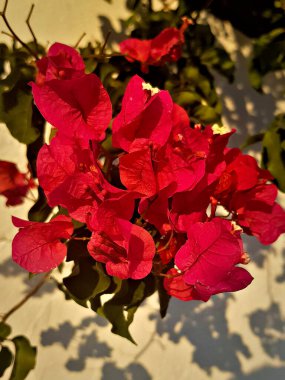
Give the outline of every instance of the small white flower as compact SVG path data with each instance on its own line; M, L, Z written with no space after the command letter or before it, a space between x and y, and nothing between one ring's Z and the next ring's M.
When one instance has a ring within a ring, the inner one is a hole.
M152 87L150 83L143 82L142 85L143 90L147 90L151 92L151 96L155 95L156 94L160 91L159 88L155 87Z
M221 126L217 124L213 124L212 127L213 132L214 134L218 134L222 135L230 132L232 130L229 127L225 126Z

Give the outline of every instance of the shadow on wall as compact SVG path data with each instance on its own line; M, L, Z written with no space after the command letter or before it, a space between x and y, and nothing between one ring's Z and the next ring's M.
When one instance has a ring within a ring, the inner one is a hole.
M275 379L277 380L281 380L285 378L285 367L278 368L270 367L261 367L261 368L249 374L245 375L240 375L230 378L230 380L271 380Z
M237 129L237 133L231 138L231 146L240 146L244 141L246 136L258 133L267 128L268 124L272 122L274 112L276 109L276 100L272 94L261 94L252 88L249 79L249 75L248 71L249 61L242 53L241 49L237 49L234 53L235 55L234 59L236 64L235 80L231 85L226 79L218 74L215 73L216 83L221 89L222 94L221 99L223 107L223 117L226 123L229 127ZM235 39L238 41L238 46L242 47L248 44L248 39L239 32L234 30Z
M12 260L11 258L7 258L0 266L0 276L8 278L9 277L14 278L22 276L23 280L22 283L27 287L21 293L25 294L38 283L40 279L43 275L39 274L29 279L29 274ZM55 289L55 284L48 282L42 287L41 287L37 293L32 296L35 297L40 297L44 294L48 293L52 293Z
M276 359L285 360L285 329L284 320L281 315L280 306L276 303L272 303L267 310L258 310L251 314L249 318L251 328L255 335L257 335L265 352L272 358Z
M195 301L186 303L173 299L168 310L168 314L164 320L157 319L156 321L158 334L162 335L167 334L168 339L178 344L182 337L187 339L194 347L193 360L200 368L210 374L212 367L216 367L222 371L228 371L236 374L241 373L241 364L238 356L241 354L248 358L252 355L240 336L229 332L226 316L227 301L232 296L226 295L216 296L215 298L207 304L202 304Z
M133 363L124 368L119 367L111 360L112 348L107 343L99 341L95 329L91 332L86 329L95 325L102 327L108 324L104 319L98 316L83 319L79 325L73 325L69 322L65 322L56 329L50 328L44 331L41 336L41 342L42 346L50 346L56 343L62 344L63 348L68 349L72 341L74 347L74 339L79 342L77 348L77 353L75 357L68 358L67 362L65 364L66 369L72 372L81 372L86 366L86 361L91 358L96 359L104 359L104 364L102 368L101 380L108 380L112 379L119 380L151 380L152 378L145 368L138 363Z

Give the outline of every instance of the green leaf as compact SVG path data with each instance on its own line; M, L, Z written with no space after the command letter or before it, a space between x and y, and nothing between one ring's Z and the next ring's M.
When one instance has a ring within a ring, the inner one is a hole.
M167 294L167 293L163 285L163 278L159 277L157 277L156 280L158 292L159 297L160 311L161 318L164 318L166 315L170 299L171 299L171 296Z
M249 77L253 88L262 93L262 81L264 76L268 73L272 71L281 70L285 68L285 28L277 28L264 35L257 39L254 45L252 62L251 60L249 71Z
M11 364L13 360L13 356L9 348L5 346L2 346L0 353L0 376L1 378L4 374L6 370Z
M38 187L38 199L36 202L29 211L28 214L28 218L30 221L43 222L47 219L50 214L52 210L52 208L48 205L47 200L43 191L41 187Z
M219 115L215 110L215 109L209 106L206 106L202 105L198 107L196 107L194 112L194 116L200 120L201 120L202 123L207 124L209 123L210 124L217 122L220 120L220 116Z
M284 145L285 139L285 113L276 116L270 127L266 132L264 136L262 144L263 144L262 161L264 167L269 170L275 179L278 187L281 191L285 192L285 149Z
M175 97L175 102L182 106L189 105L199 104L202 100L201 96L200 96L195 92L186 91L182 91L176 96Z
M129 327L133 320L135 312L143 301L155 291L155 282L153 276L149 275L145 280L124 280L112 299L106 302L103 306L103 314L112 325L111 331L115 334L119 335L127 339L133 343L136 344L129 331Z
M63 284L67 289L74 300L82 306L87 307L87 301L92 298L99 294L103 293L109 286L111 282L110 277L106 275L100 264L95 262L90 256L88 257L82 257L79 261L74 267L71 275L63 279Z
M36 355L37 351L36 347L31 346L30 342L26 337L22 336L18 336L12 339L14 343L16 351L15 354L15 358L12 371L11 376L9 380L21 380L25 379L30 371L35 368L36 360Z
M5 61L7 60L9 52L9 50L8 46L2 43L0 43L0 75L2 75L5 71Z
M259 133L257 134L248 136L245 141L241 146L240 149L244 149L254 144L262 141L264 137L264 133Z
M0 341L3 341L4 340L10 335L11 331L11 327L7 324L3 322L0 322Z
M11 134L20 142L25 144L29 144L33 142L37 139L39 135L39 131L32 126L32 95L28 94L20 89L15 88L11 91L2 93L0 101L0 121L4 122L7 126Z

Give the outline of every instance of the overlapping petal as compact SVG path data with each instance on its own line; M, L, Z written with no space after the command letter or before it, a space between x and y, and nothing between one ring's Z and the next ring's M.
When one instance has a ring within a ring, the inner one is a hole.
M110 122L112 113L112 108L109 96L98 77L94 74L86 74L82 77L65 80L51 80L40 86L34 83L31 84L35 103L44 118L57 129L59 134L64 135L68 137L72 136L78 138L82 138L86 140L93 140L100 141L104 139L105 135L105 131Z

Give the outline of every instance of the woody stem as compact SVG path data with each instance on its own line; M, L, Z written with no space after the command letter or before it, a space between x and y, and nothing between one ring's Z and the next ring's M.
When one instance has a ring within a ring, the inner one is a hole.
M51 272L49 272L45 274L45 275L31 291L18 303L14 306L6 313L4 315L2 318L2 322L8 321L7 320L8 318L22 306L36 293L37 293L40 288L44 285L49 277L50 273Z
M37 59L38 59L38 55L21 39L16 34L12 28L10 24L7 19L6 14L7 7L8 3L8 0L5 0L5 2L4 7L2 12L0 12L0 18L1 16L6 25L9 30L14 38L34 57Z

